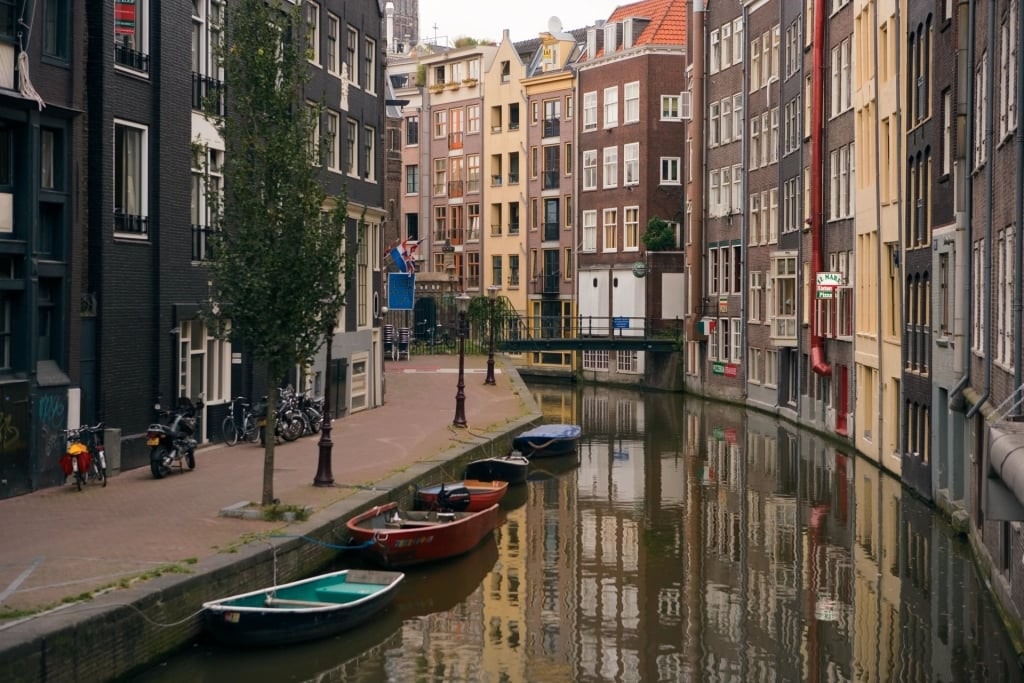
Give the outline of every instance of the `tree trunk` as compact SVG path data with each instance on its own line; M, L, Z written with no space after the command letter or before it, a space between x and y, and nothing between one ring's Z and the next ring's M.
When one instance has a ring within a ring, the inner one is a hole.
M278 397L278 390L276 386L268 387L266 425L264 429L265 441L265 447L262 494L261 506L267 506L274 504L274 484L273 479L276 438L276 429Z

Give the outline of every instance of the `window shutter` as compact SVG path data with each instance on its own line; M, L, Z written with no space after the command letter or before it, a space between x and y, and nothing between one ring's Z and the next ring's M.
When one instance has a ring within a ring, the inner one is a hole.
M685 91L680 93L679 119L683 120L692 120L692 96L690 91Z

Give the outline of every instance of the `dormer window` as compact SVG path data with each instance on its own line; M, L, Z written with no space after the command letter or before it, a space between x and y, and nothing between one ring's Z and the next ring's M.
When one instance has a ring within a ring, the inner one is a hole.
M610 23L604 27L604 47L606 53L614 52L617 47L617 23Z

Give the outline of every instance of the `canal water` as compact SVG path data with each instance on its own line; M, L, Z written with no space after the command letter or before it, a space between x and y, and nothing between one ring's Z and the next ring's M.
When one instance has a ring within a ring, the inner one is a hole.
M931 510L870 464L771 417L689 397L610 388L530 385L547 421L581 423L584 435L577 456L533 461L529 483L510 492L504 503L507 517L492 539L459 560L409 572L396 604L384 616L354 633L297 647L238 652L200 642L133 680L142 683L190 681L421 681L425 682L714 681L1022 681L1024 677L995 607L975 571L968 548Z

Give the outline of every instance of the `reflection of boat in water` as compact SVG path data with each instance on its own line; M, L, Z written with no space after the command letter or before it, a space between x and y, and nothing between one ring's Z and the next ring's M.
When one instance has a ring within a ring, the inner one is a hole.
M420 569L406 570L406 579L395 598L394 604L403 619L408 619L451 610L461 603L479 587L496 563L500 552L493 534L478 547L469 553L449 562Z
M541 460L532 461L528 481L540 481L555 478L578 467L580 460L579 453L570 453L570 454L554 457L546 457Z

